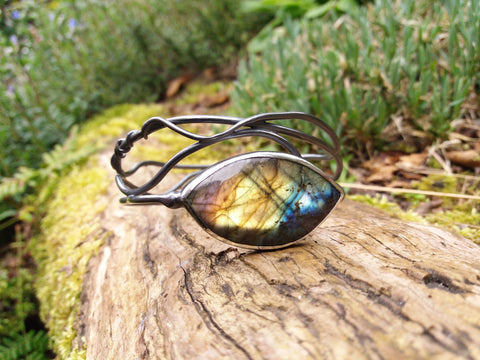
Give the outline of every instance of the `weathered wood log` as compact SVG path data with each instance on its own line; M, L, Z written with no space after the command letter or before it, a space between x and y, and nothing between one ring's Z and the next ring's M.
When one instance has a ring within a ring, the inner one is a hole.
M289 248L265 252L236 249L222 243L205 233L184 210L173 210L160 206L125 206L118 203L118 191L113 183L108 194L110 200L101 225L112 234L96 256L90 260L85 278L76 324L78 345L86 347L87 359L427 359L480 359L480 247L472 242L438 228L398 220L368 206L345 200L321 226L299 243Z

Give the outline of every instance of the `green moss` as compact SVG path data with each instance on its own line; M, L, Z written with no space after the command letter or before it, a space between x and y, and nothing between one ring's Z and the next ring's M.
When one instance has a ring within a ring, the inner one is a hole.
M426 216L427 221L433 224L450 228L461 235L480 244L480 214L476 208L472 208L471 211L455 209L430 214Z
M427 196L419 194L398 194L397 197L410 203L410 208L406 211L402 210L395 202L388 201L386 197L380 195L373 197L362 195L358 195L350 196L351 199L365 203L385 211L389 214L405 220L427 223L447 228L456 232L461 235L480 244L480 215L478 209L478 201L463 199L461 200L449 197L437 197L441 200L441 204L437 204L438 207L424 216L417 213L416 210L424 201L429 201ZM430 175L423 178L421 181L412 183L412 187L419 190L430 191L434 191L442 193L454 193L479 194L478 189L478 180L469 182L460 176L436 175Z
M437 174L433 174L422 178L421 181L417 181L412 183L412 187L419 190L430 191L434 191L444 193L458 193L461 189L461 185L458 177ZM445 197L447 198L443 198L443 207L449 207L453 206L458 205L458 200L456 199Z
M79 301L84 275L89 259L96 254L107 234L102 228L98 214L104 210L107 204L103 196L106 192L111 180L107 171L94 165L96 159L92 159L86 166L76 167L59 181L54 195L46 207L46 215L41 222L42 233L32 243L32 251L38 264L38 274L36 283L37 295L41 304L41 317L46 323L53 341L53 350L62 359L74 359L83 356L84 349L78 349L74 342L76 335L74 324L79 305Z
M219 81L216 82L206 83L202 80L198 80L190 83L183 92L179 98L174 100L175 105L190 104L194 104L196 103L206 96L217 94L218 92L223 91L230 92L233 88L233 84Z
M83 126L80 132L76 138L76 145L78 148L89 147L95 147L104 148L111 145L110 141L116 137L125 136L127 131L139 129L146 120L154 116L166 116L164 106L156 104L145 104L141 105L118 105L96 116Z
M367 195L353 195L347 196L352 200L367 204L384 211L390 215L394 216L400 219L407 221L411 221L423 223L428 223L422 216L411 210L407 211L402 210L398 204L394 202L389 201L386 196L377 194L377 195L372 197Z

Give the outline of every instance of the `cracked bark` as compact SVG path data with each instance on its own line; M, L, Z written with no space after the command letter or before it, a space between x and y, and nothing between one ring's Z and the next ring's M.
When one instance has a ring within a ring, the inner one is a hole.
M261 252L234 249L210 237L182 210L172 210L161 207L130 207L117 204L118 191L112 183L110 206L106 209L104 227L114 233L95 258L91 259L84 283L81 308L76 323L80 342L86 345L88 359L398 359L480 359L480 247L472 242L437 228L397 220L367 206L348 201L343 202L324 224L295 246L277 251Z

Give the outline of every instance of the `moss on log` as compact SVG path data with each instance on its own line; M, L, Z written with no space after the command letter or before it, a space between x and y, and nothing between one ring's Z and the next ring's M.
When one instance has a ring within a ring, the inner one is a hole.
M45 226L44 233L36 246L41 271L38 285L43 314L53 333L59 358L120 359L421 359L480 358L480 247L473 242L438 228L399 220L371 207L347 200L318 228L295 246L275 251L261 252L232 248L206 234L184 210L171 210L161 206L123 206L118 203L119 194L111 176L111 181L90 199L95 210L91 217L80 216L87 206L70 206L62 215L62 220L77 219L74 225L62 227ZM107 149L82 169L102 169L106 175L111 150ZM89 229L92 223L99 225L96 231L86 231L80 240L65 247L60 239L67 239L84 225ZM68 205L77 189L56 194L54 205L60 209ZM173 184L179 175L173 175L165 186ZM53 296L61 288L63 296Z

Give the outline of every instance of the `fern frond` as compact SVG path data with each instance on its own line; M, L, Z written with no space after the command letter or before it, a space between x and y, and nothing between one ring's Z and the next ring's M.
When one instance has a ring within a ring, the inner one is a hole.
M22 359L35 360L42 360L47 359L46 353L49 349L48 345L49 341L48 335L43 331L30 331L25 334L16 334L9 338L2 339L2 343L0 345L0 359L5 360L18 360Z

